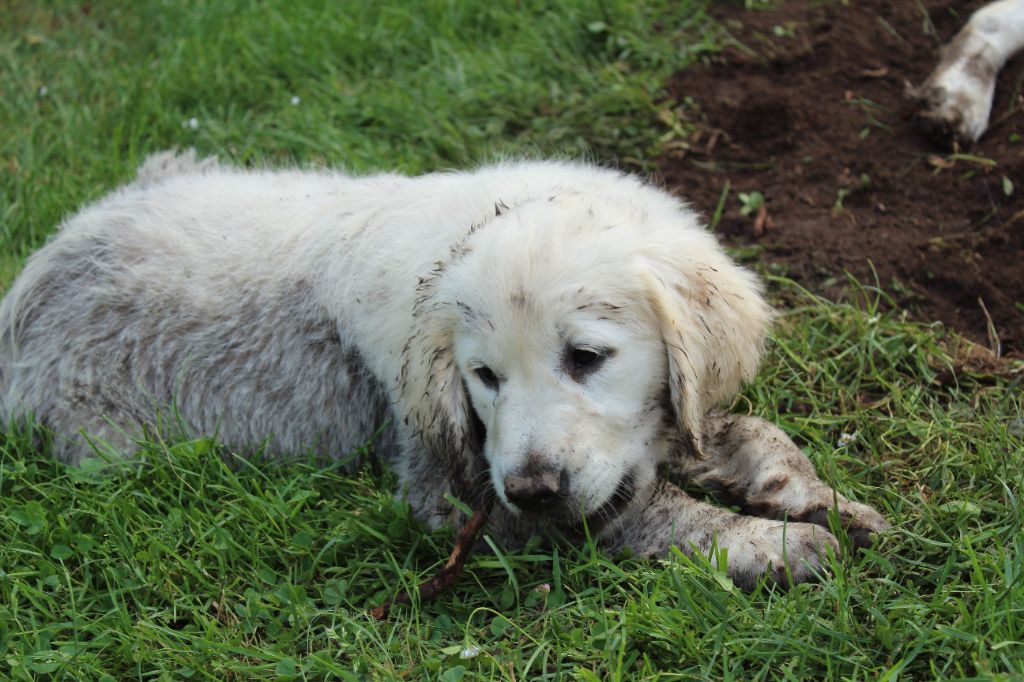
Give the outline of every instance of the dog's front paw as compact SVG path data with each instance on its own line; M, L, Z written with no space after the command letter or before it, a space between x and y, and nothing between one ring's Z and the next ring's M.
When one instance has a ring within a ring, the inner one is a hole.
M875 535L891 528L891 524L878 512L868 505L843 499L834 504L830 501L800 516L798 520L828 528L829 526L829 512L834 509L840 523L847 533L856 549L861 549L871 546Z
M814 524L829 529L829 512L834 510L839 523L847 532L855 548L860 549L871 545L875 534L886 530L891 527L888 521L870 506L849 500L820 481L798 476L770 475L761 477L754 487L756 491L750 491L746 506L746 510L762 517Z
M776 583L785 586L817 580L825 571L824 565L829 550L838 556L840 544L832 534L820 526L808 523L791 523L746 517L743 527L720 535L718 539L719 550L727 550L727 573L736 585L745 590L752 590L761 578L766 576Z

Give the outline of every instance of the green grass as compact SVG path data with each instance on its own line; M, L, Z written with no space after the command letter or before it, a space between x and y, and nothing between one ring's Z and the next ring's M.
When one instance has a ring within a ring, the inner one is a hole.
M579 0L561 3L434 0L395 2L249 2L239 0L205 3L143 1L98 3L85 15L77 2L45 3L16 0L0 13L0 222L0 246L10 270L51 231L60 216L130 176L147 152L187 146L242 163L332 164L358 171L377 169L417 171L466 166L507 154L593 156L640 165L665 131L656 120L662 77L716 46L698 2Z
M664 679L853 679L1018 678L1024 674L1024 418L1021 364L988 367L941 327L908 324L878 310L879 295L863 288L858 306L826 303L781 280L773 287L786 303L764 372L736 405L784 424L835 487L884 511L896 527L873 549L837 563L821 585L740 593L713 567L675 556L665 561L609 560L591 546L477 552L454 590L426 605L399 609L387 623L373 622L366 611L397 590L430 576L449 554L451 533L426 534L391 495L394 480L384 471L352 477L308 463L250 466L211 455L220 448L207 440L150 444L136 461L68 468L31 448L32 434L11 426L0 447L0 678L28 679ZM127 178L146 152L189 145L243 163L292 162L412 170L464 165L507 153L588 155L633 164L652 157L665 130L658 122L659 85L668 73L716 46L714 28L687 2L566 1L557 11L537 2L245 3L96 3L88 16L76 4L15 1L0 12L0 273L7 282L63 216Z

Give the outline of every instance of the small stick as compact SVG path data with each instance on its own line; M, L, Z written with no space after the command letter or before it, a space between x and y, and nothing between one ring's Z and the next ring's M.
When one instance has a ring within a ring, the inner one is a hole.
M486 506L475 510L472 516L456 537L454 547L445 565L429 580L419 585L418 590L421 602L432 599L451 586L461 573L470 551L488 515ZM411 599L407 591L396 595L395 600L387 601L370 611L371 616L377 620L384 620L388 618L392 606L396 604L411 604Z
M762 236L769 224L769 218L766 204L762 204L759 209L753 228L753 236L758 237Z

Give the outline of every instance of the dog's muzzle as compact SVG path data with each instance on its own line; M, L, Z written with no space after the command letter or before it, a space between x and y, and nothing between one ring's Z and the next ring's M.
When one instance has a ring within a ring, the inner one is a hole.
M615 521L631 504L637 498L636 471L627 471L607 500L597 508L585 512L574 503L570 491L568 472L553 465L533 460L523 467L505 476L503 482L505 499L523 513L546 518L553 523L566 529L578 530L585 523L593 530L600 529Z
M526 467L519 472L506 475L503 481L505 497L511 503L524 512L535 513L543 513L553 511L563 503L569 488L568 472L549 465L534 465Z

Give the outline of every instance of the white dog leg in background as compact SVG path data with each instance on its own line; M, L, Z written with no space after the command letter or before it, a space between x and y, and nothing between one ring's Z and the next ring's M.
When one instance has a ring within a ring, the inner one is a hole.
M949 44L944 47L939 65L922 85L909 91L910 96L916 100L918 106L917 117L923 129L930 134L947 140L953 138L962 143L968 144L977 141L987 128L993 100L997 74L1009 58L1024 47L1024 0L998 0L975 12L964 27Z

